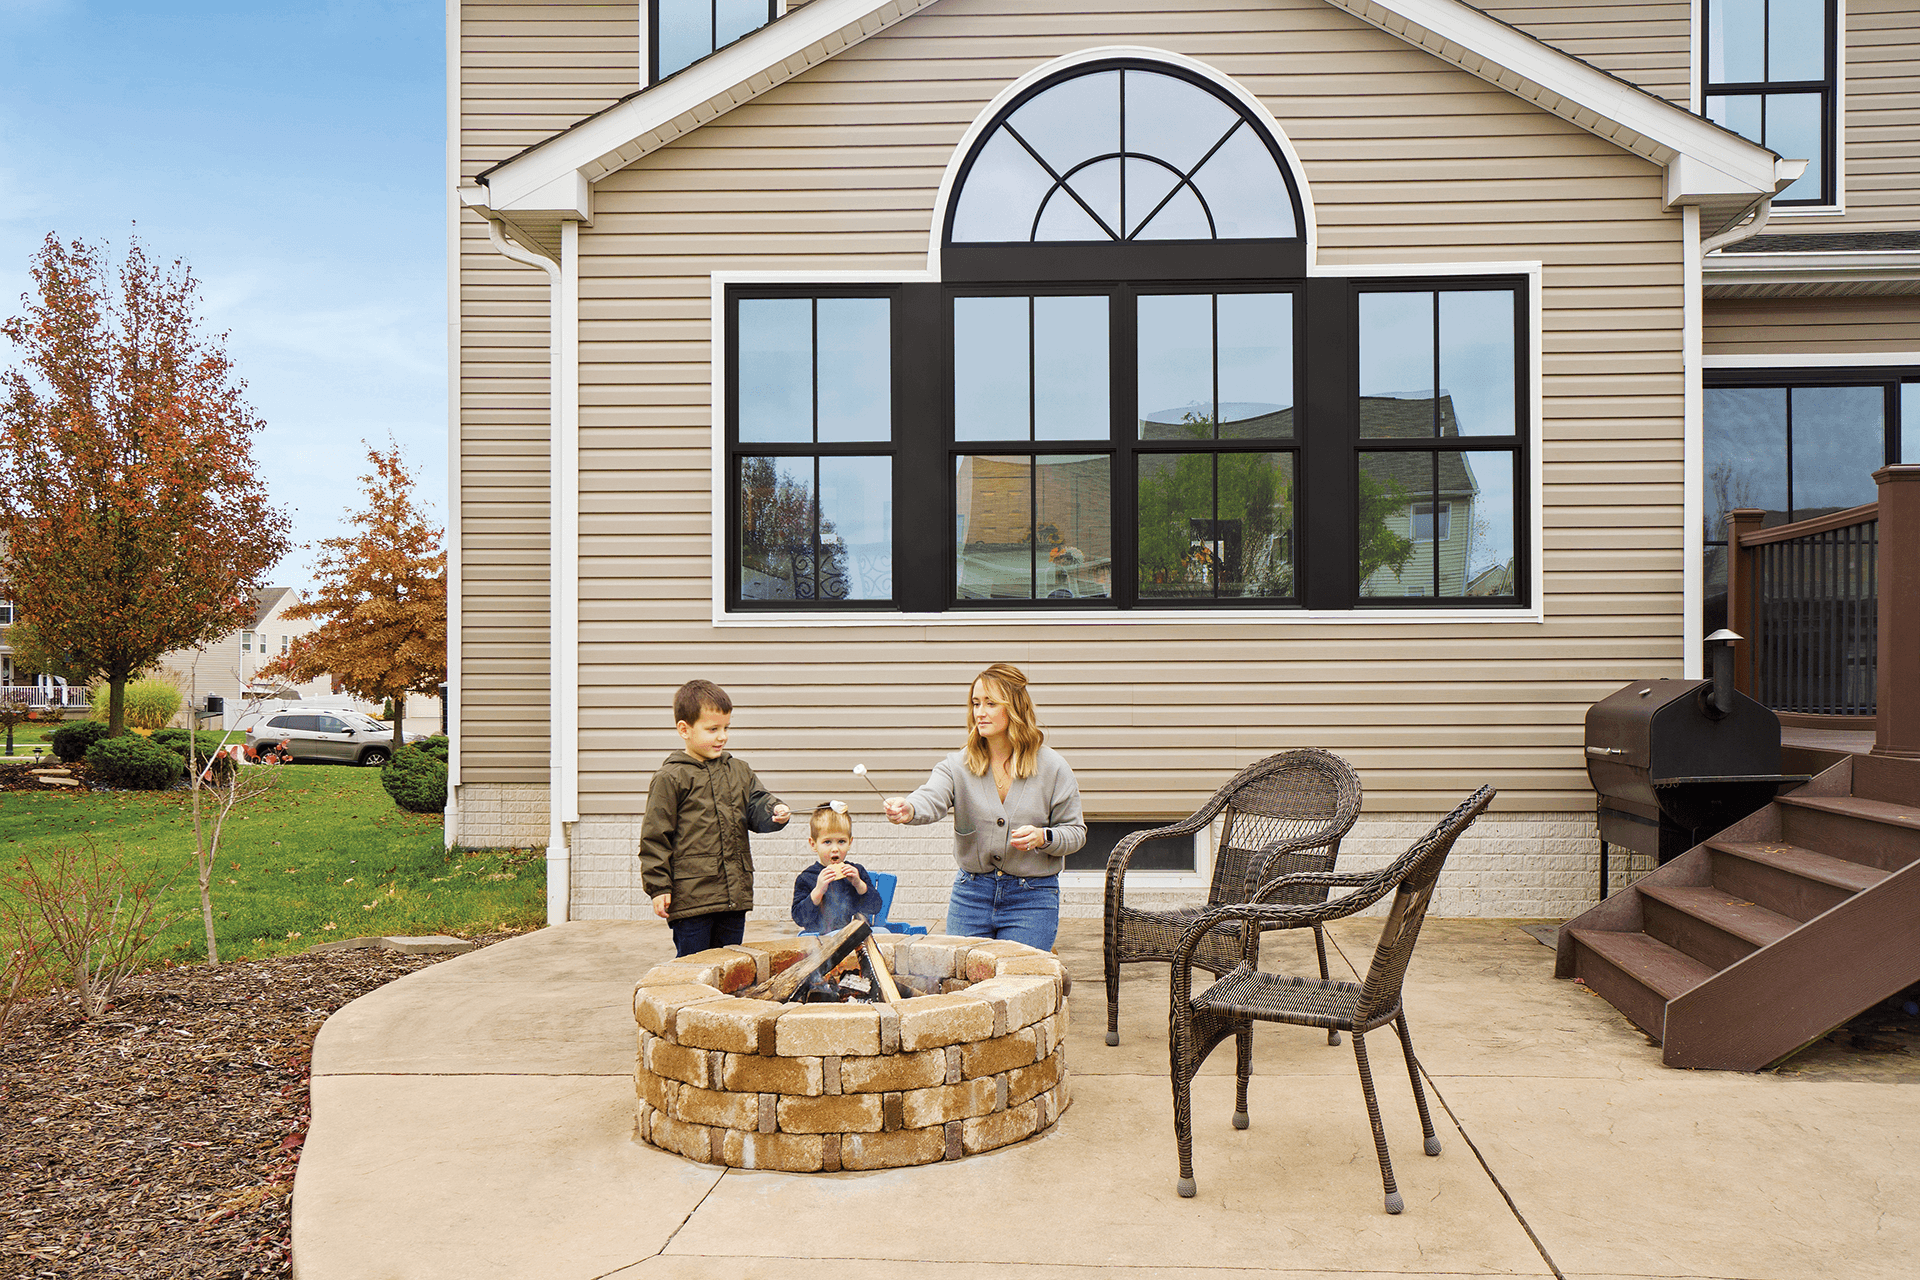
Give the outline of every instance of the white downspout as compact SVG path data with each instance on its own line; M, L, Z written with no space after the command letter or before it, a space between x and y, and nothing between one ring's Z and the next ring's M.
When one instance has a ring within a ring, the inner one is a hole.
M1703 256L1730 244L1741 242L1758 234L1766 225L1769 220L1773 197L1769 195L1763 198L1742 217L1751 217L1748 221L1740 222L1701 242L1700 252Z
M1683 206L1683 506L1682 679L1700 679L1704 658L1697 638L1703 635L1704 580L1703 407L1704 244L1700 238L1699 207Z
M448 600L447 683L443 704L449 735L447 802L443 817L444 846L451 848L460 840L459 792L462 736L455 708L460 679L462 644L463 577L460 555L462 472L461 394L462 332L460 309L460 272L462 253L459 185L460 75L449 74L446 89L447 135L446 144L447 326L448 498L446 531ZM459 0L446 0L446 66L458 69L461 44Z
M562 254L559 262L509 239L498 217L486 215L490 242L504 257L546 271L550 284L550 448L549 455L550 517L550 701L549 832L546 856L548 924L558 924L570 919L570 826L577 818L577 748L578 512L577 221L562 222Z

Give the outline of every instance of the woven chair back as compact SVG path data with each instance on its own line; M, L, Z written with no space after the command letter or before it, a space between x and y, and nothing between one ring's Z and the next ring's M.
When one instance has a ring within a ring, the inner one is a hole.
M1490 804L1496 793L1494 788L1485 786L1447 815L1398 859L1388 874L1398 873L1398 883L1355 1013L1356 1024L1363 1025L1398 1005L1407 969L1439 876L1457 839Z
M1222 836L1215 856L1209 906L1247 901L1261 884L1288 872L1330 870L1342 838L1359 809L1360 783L1350 766L1338 757L1322 750L1307 748L1278 754L1252 765L1228 784ZM1270 858L1261 851L1275 843L1324 834L1327 843L1317 849ZM1325 900L1326 888L1292 890L1272 900L1278 903L1309 903Z

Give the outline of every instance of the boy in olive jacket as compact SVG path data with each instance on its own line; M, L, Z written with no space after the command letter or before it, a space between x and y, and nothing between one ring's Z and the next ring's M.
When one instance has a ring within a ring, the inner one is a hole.
M741 942L747 914L753 904L753 874L748 832L773 832L788 823L790 808L764 789L749 765L724 751L733 705L724 691L710 681L694 679L677 691L673 709L684 749L670 754L651 781L639 850L643 886L657 915L670 921L678 956Z

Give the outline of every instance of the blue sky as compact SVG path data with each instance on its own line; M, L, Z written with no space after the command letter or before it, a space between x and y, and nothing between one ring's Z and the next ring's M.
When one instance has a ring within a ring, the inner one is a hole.
M365 440L401 443L437 522L445 519L444 5L438 0L115 0L0 0L0 314L17 315L30 259L48 232L123 246L134 229L155 259L185 258L200 279L206 328L223 331L252 405L269 424L255 446L276 502L291 513L296 544L341 533L344 513L358 504ZM297 547L274 575L274 585L306 586L311 556ZM0 342L0 363L13 364L13 349Z

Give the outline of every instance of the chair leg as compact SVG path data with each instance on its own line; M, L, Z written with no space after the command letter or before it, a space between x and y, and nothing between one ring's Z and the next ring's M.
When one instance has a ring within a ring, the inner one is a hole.
M1181 1028L1176 1024L1169 1029L1174 1122L1179 1168L1177 1189L1180 1196L1190 1198L1196 1194L1196 1183L1193 1175L1190 1088L1194 1070L1189 1070L1184 1061L1183 1048L1189 1037L1181 1035Z
M1323 926L1316 922L1312 927L1318 959L1321 981L1330 981ZM1327 1034L1327 1043L1331 1046L1338 1046L1341 1041L1340 1031L1330 1028Z
M1108 938L1104 958L1108 1024L1105 1041L1108 1046L1119 1045L1118 1022L1120 966L1113 938Z
M1400 1214L1404 1208L1404 1201L1398 1190L1393 1174L1388 1149L1364 1043L1364 1034L1355 1029L1353 1036L1353 1046L1373 1134L1385 1192L1385 1209L1390 1214Z
M1248 1110L1248 1090L1251 1073L1253 1051L1251 1022L1243 1022L1236 1030L1237 1070L1237 1108L1233 1120L1234 1129L1243 1130L1249 1128L1250 1120Z
M1400 1039L1407 1064L1413 1092L1423 1129L1425 1155L1438 1156L1442 1148L1431 1119L1420 1076L1420 1071L1417 1059L1411 1046L1410 1034L1403 1011L1394 1024Z

